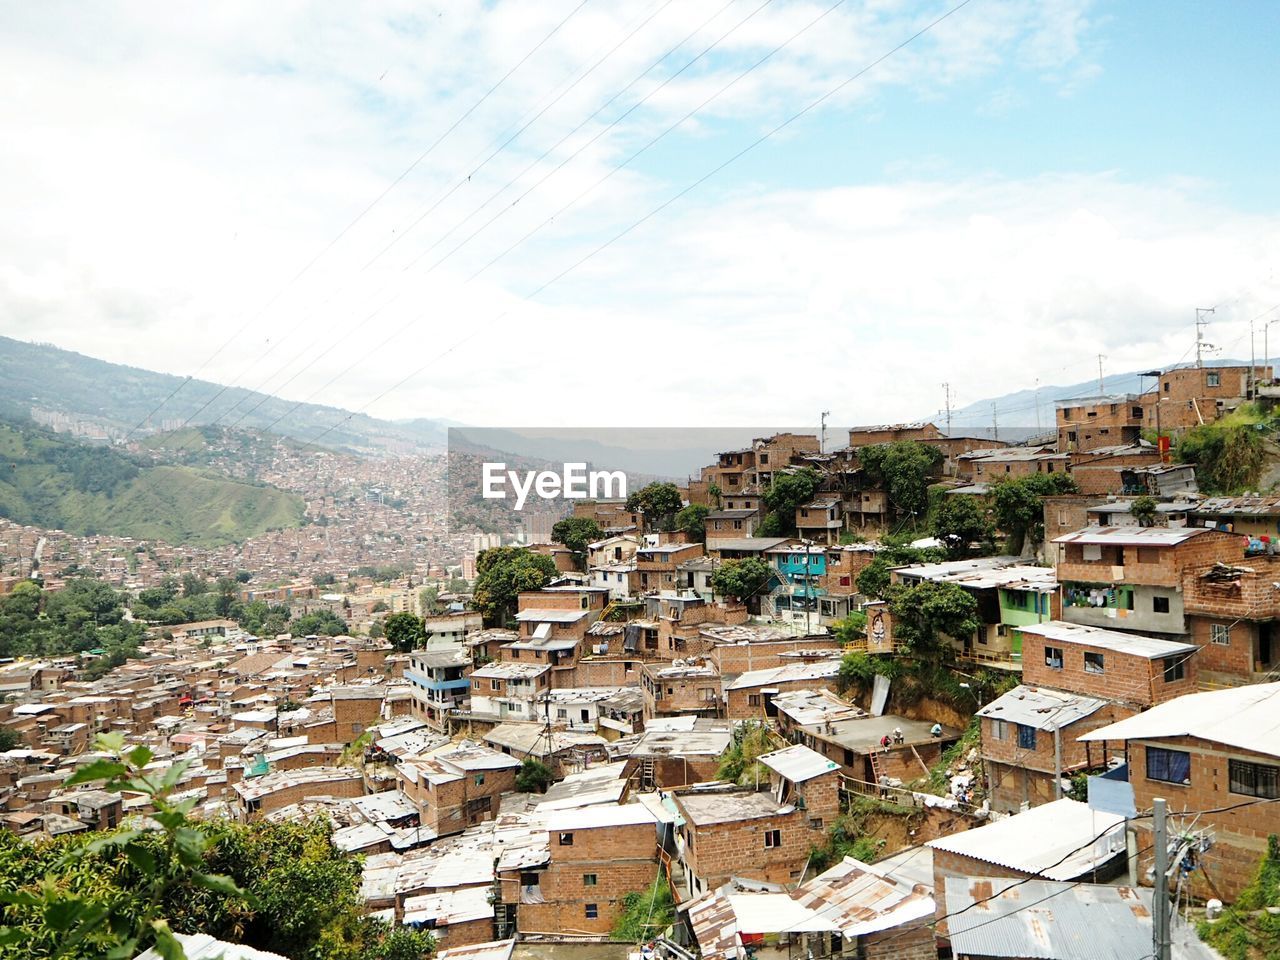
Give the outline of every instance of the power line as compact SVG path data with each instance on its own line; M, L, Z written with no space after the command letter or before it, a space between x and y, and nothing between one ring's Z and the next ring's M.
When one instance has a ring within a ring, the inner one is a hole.
M167 398L126 435L126 440L201 372L253 323L269 309L299 280L306 274L408 176L455 130L481 106L526 62L558 33L590 0L581 1L548 33L443 132L296 273L260 308L248 317L242 325L228 338ZM184 422L184 426L230 388L229 384L223 386L190 417Z
M747 154L815 109L825 103L899 51L923 36L967 6L973 0L963 0L877 58L757 138L618 233L595 248L540 285L523 299L530 300L617 242ZM442 354L381 392L359 409L314 437L311 442L315 442L431 366L438 360L477 335L478 329L451 346ZM791 38L790 42L844 1L839 0ZM785 42L749 69L754 69L784 46Z
M774 0L766 0L668 77L652 91L605 127L554 168L423 272L422 276L427 276L501 216L527 196L567 163L579 155L743 26ZM528 166L524 171L448 230L442 237L447 236L481 210L494 198L616 100L731 6L736 0L729 1L638 75L627 85ZM331 353L357 330L404 294L395 295L344 333L334 342L274 389L279 392ZM308 402L411 325L411 319L370 351L269 424L265 429L270 430L304 404ZM401 268L403 272L411 268L427 253L438 245L438 241ZM265 396L231 426L236 426L271 397ZM279 369L287 367L292 360Z

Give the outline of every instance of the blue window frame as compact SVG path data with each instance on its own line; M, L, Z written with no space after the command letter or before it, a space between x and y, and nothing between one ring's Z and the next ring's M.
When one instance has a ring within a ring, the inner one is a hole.
M1018 723L1018 745L1020 749L1025 749L1032 750L1036 749L1036 737L1037 733L1036 728Z
M1147 779L1176 784L1184 784L1190 782L1190 754L1186 752L1148 746L1146 750L1146 771Z

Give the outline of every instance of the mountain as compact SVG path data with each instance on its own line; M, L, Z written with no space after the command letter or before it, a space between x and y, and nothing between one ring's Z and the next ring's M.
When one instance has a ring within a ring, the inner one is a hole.
M79 535L103 534L210 546L241 540L268 530L299 526L305 509L299 497L276 488L228 480L182 466L148 465L107 447L89 445L14 422L0 422L0 516L24 524L60 529Z
M1019 440L1036 434L1055 432L1055 405L1058 400L1107 394L1138 394L1150 390L1155 383L1154 378L1142 376L1142 371L1105 375L1101 391L1097 378L1070 384L1051 384L990 397L953 410L951 416L952 433L982 436L992 436L994 413L1000 439ZM922 418L932 420L945 430L945 412L935 411ZM1215 360L1213 366L1249 366L1247 361Z
M180 426L210 424L222 417L222 423L248 429L264 429L309 443L328 429L321 442L325 447L368 455L441 451L446 445L446 429L441 423L425 418L393 422L318 404L302 404L240 388L199 380L183 383L185 378L103 361L49 345L0 337L0 417L31 417L41 424L95 438L120 438L145 421L137 436Z

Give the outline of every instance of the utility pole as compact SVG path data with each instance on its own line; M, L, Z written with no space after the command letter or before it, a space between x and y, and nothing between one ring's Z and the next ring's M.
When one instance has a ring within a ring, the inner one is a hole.
M820 453L825 453L826 422L829 415L829 411L823 411L820 415Z
M1166 799L1154 797L1153 808L1155 861L1154 866L1153 920L1154 960L1171 960L1170 912L1171 906L1168 893L1169 854L1168 845Z
M1105 358L1101 353L1097 355L1098 362L1099 384L1099 396L1105 395L1105 386L1103 372L1103 362Z
M1256 318L1250 318L1250 331L1251 361L1248 380L1248 399L1256 399L1256 370L1257 366L1255 332L1254 322Z
M1203 329L1208 323L1202 318L1206 314L1214 314L1217 308L1202 308L1196 307L1196 362L1197 368L1203 368L1202 347L1206 346L1203 336Z
M1042 428L1041 419L1041 414L1039 396L1039 379L1036 378L1035 383L1034 400L1035 404L1036 430L1037 436L1041 433Z
M946 432L949 437L952 431L952 424L951 407L949 383L943 383L944 391L944 402L946 422Z
M1055 721L1053 729L1054 743L1054 765L1055 769L1054 792L1055 801L1062 798L1062 762L1060 728L1060 724Z
M993 423L993 439L998 440L998 417L997 406L994 402L992 405Z

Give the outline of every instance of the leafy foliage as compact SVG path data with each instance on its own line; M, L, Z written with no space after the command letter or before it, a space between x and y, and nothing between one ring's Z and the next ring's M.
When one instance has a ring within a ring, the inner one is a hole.
M1134 499L1130 506L1130 512L1141 527L1150 527L1155 525L1158 514L1158 502L1155 498L1148 495L1143 495Z
M641 511L644 515L644 526L650 530L669 530L673 527L675 515L681 508L683 502L678 488L671 482L653 482L630 494L627 499L626 506L627 510L632 512Z
M773 568L765 561L756 557L727 560L720 564L712 574L711 583L713 590L718 594L739 599L744 601L753 596L767 585L774 574Z
M290 631L296 636L337 636L346 635L349 630L349 624L331 610L322 609L301 616L290 623Z
M477 575L474 593L474 602L488 626L502 626L510 616L520 592L538 590L545 586L556 574L554 561L548 556L517 547L497 547L480 552L476 562Z
M142 624L123 621L123 596L100 581L79 577L67 582L61 591L47 593L31 580L18 583L10 593L0 596L0 657L35 656L102 650L101 658L110 659L115 666L138 654L144 631Z
M938 660L947 658L950 649L945 643L944 636L960 639L974 635L981 624L976 599L967 591L956 584L925 581L912 586L893 590L889 600L889 608L894 620L894 645L917 657Z
M548 787L554 778L551 770L546 764L534 757L526 757L517 772L515 782L515 788L518 792L527 793L545 793Z
M938 475L944 458L939 448L914 441L897 441L889 443L868 446L858 449L859 463L870 481L878 487L884 489L897 517L923 518L928 505L928 490L931 480Z
M423 620L414 614L407 612L393 613L384 619L383 626L384 637L390 641L394 649L399 652L409 652L424 644L426 640Z
M675 515L675 528L687 534L691 542L706 542L705 520L709 512L708 507L692 504L683 508Z
M556 522L552 528L551 537L553 541L562 544L573 552L580 568L584 568L587 548L590 543L600 540L603 536L603 530L594 519L582 517L569 517Z
M1035 546L1044 540L1043 513L1043 501L1045 497L1079 492L1078 487L1069 475L1062 473L1032 474L1024 477L1003 479L991 485L992 506L997 525L1009 537L1009 550L1014 553L1021 553L1028 541Z
M983 502L977 497L965 495L943 495L934 516L933 528L934 536L944 543L949 559L962 559L984 551L994 538L994 527L988 516Z
M0 900L5 903L0 939L0 958L127 958L152 945L168 960L183 956L173 933L202 933L302 960L423 960L436 945L428 934L392 928L365 915L359 894L360 862L339 852L330 841L330 826L325 819L244 825L225 820L203 822L189 819L195 800L172 801L171 794L183 771L180 763L158 773L146 768L152 757L145 746L126 750L120 737L99 739L108 756L82 768L69 783L106 782L108 789L125 789L149 796L158 829L131 828L30 843L5 831L0 833Z
M779 747L773 734L764 724L756 721L747 721L735 727L731 744L720 758L717 779L730 781L746 786L755 786L760 782L768 782L769 776L768 770L758 763L758 757Z
M1203 922L1198 925L1199 936L1229 960L1266 960L1280 955L1280 913L1271 913L1273 909L1280 908L1280 840L1273 834L1268 836L1266 853L1261 860L1254 878L1233 904L1225 909L1223 914L1215 923Z
M646 891L625 894L622 899L623 910L615 922L611 934L613 940L637 944L654 938L671 926L675 919L674 902L671 889L665 877L660 875Z
M1266 453L1262 434L1251 424L1240 423L1231 425L1217 424L1199 425L1186 432L1176 447L1177 457L1182 463L1194 464L1198 486L1205 493L1234 494L1257 488L1265 463Z
M764 492L762 498L768 512L761 530L760 536L793 536L797 529L795 520L797 508L813 499L822 478L816 470L807 467L799 470L784 472L775 476L770 485Z
M862 611L852 611L847 617L837 622L834 626L834 633L838 641L842 646L855 643L866 637L867 615Z

